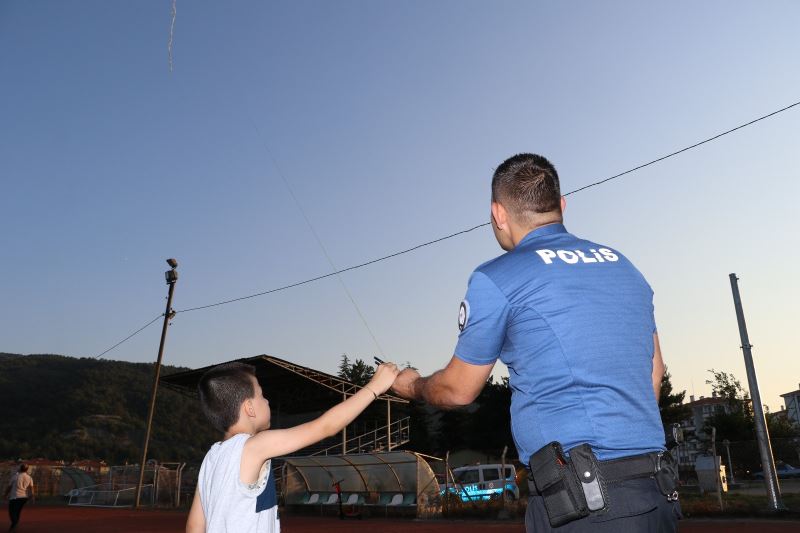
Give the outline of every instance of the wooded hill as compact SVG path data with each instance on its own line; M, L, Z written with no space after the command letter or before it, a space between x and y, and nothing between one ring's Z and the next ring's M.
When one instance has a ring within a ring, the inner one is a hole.
M41 457L54 460L99 459L111 464L138 463L141 458L141 449L153 375L154 364L67 357L58 355L25 355L0 353L0 460ZM157 398L148 456L161 461L200 462L211 443L219 439L202 414L197 400L160 386ZM178 367L162 366L162 375L184 370Z

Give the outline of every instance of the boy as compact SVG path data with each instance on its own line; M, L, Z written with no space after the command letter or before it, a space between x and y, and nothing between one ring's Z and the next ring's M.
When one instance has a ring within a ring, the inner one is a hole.
M379 365L370 383L349 398L310 422L288 429L270 430L270 409L255 375L254 367L243 363L233 362L214 367L204 374L198 386L202 409L214 427L225 434L223 441L214 443L204 459L199 473L197 489L187 522L186 533L279 533L280 525L277 514L277 500L270 458L289 454L337 433L353 420L374 400L389 389L399 371L395 364L390 363Z

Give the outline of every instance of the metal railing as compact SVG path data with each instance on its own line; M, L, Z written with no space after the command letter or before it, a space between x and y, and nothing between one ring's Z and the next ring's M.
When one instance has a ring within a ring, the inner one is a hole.
M128 485L121 488L115 488L109 483L95 485L71 490L68 495L69 496L68 505L73 506L116 507L129 507L133 505L136 491L136 485ZM144 495L149 495L152 499L153 491L153 484L147 484L142 487Z
M410 438L410 416L395 421L387 426L383 426L336 444L310 454L314 456L319 455L340 454L345 455L355 453L366 453L388 451L408 442Z
M387 426L382 426L346 440L344 444L344 454L368 453L390 451L410 441L410 416L395 421ZM313 452L307 456L330 455L342 455L343 445L341 441ZM283 465L284 461L280 458L274 458L271 463L274 469L276 486L279 493L281 490L284 472Z

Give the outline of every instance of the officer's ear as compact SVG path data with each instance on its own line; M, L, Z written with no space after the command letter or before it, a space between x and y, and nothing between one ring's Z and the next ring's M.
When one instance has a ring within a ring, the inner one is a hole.
M491 206L491 211L493 220L496 228L500 230L506 230L508 226L508 214L505 208L499 202L492 201Z
M562 214L562 216L566 208L567 203L566 202L566 198L563 196L562 195L560 202L561 210Z

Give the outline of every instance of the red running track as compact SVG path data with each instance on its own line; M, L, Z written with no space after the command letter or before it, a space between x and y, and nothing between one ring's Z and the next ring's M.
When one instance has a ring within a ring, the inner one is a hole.
M60 506L56 507L29 505L24 508L17 533L177 533L184 531L186 511L125 510ZM369 533L477 533L487 531L491 533L521 533L525 530L521 523L484 521L426 521L382 519L366 519L362 521L342 521L332 518L284 516L281 521L283 533L309 533L323 531L330 533L360 532ZM736 533L743 532L766 533L795 533L800 531L800 521L758 520L739 519L735 520L682 520L679 531L683 533ZM7 512L4 505L0 521L0 531L8 524Z

